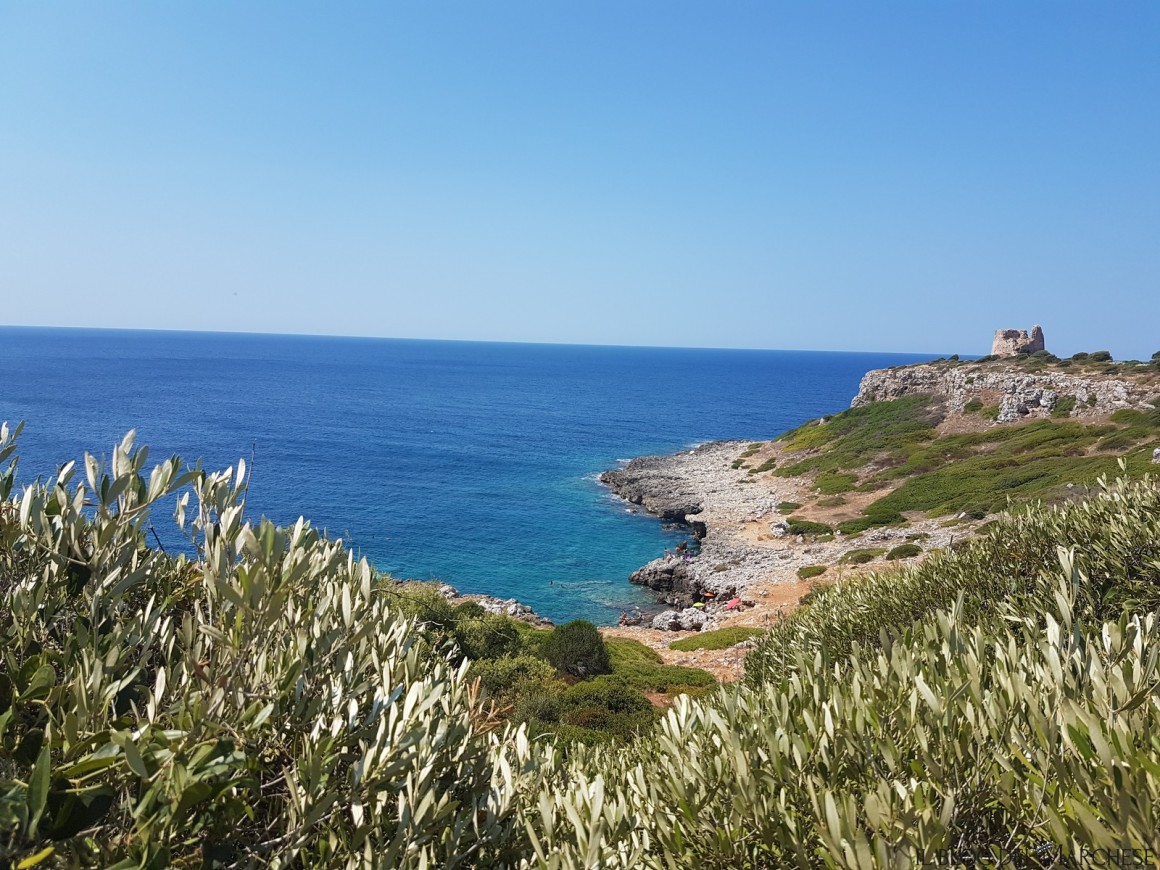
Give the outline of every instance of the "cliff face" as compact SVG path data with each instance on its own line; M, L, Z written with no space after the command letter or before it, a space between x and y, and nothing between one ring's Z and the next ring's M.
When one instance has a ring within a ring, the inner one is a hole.
M1131 379L1089 374L1072 375L1056 371L1032 373L993 364L968 364L952 366L924 364L892 369L870 371L864 377L852 406L918 394L930 394L943 398L950 413L961 413L969 402L976 399L984 406L999 406L997 422L1008 422L1031 416L1049 416L1059 402L1065 398L1074 399L1074 406L1068 416L1081 417L1099 417L1124 408L1152 409L1149 398L1155 396L1157 389Z

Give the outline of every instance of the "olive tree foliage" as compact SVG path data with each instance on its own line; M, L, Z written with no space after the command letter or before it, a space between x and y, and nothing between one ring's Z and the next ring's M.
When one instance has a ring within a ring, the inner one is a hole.
M400 615L384 585L339 542L327 540L302 520L289 529L245 521L245 463L220 473L185 468L173 457L145 474L146 448L137 449L131 432L106 464L88 455L81 470L69 463L48 484L31 484L10 501L11 466L1 479L0 552L0 867L11 862L133 867L205 862L207 866L446 867L495 865L523 841L516 795L532 790L523 780L551 767L551 754L535 763L524 733L498 730L459 667L421 644L413 622ZM176 522L188 535L195 555L171 557L147 544L151 508L176 499ZM17 432L0 432L0 463L10 460Z
M939 559L956 592L948 601L922 569L830 589L801 611L798 640L770 631L749 682L700 699L679 698L658 726L630 746L555 746L496 723L451 654L429 646L369 567L301 521L289 529L244 520L244 466L214 474L169 460L145 475L146 454L129 437L114 451L110 468L88 456L81 481L69 465L51 482L0 495L0 866L84 866L632 868L908 868L939 862L940 849L974 857L977 866L1043 867L1099 849L1160 849L1160 621L1150 605L1160 584L1160 500L1153 481L1115 481L1090 504L1014 519L971 548ZM170 497L193 549L189 559L146 546L150 507ZM12 433L0 431L0 464L11 457ZM856 626L859 616L881 627L872 638ZM975 584L988 589L986 600L968 597ZM1050 564L1028 558L1050 547Z

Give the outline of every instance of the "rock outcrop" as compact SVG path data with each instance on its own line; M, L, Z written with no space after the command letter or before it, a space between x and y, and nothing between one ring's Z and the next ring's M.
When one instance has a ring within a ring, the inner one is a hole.
M531 607L513 598L503 599L488 595L463 595L451 584L441 584L438 590L442 596L457 605L470 600L479 604L486 612L497 615L509 616L538 627L544 628L553 627L555 623L549 618L538 615ZM404 580L400 583L413 582Z
M673 472L671 457L655 456L646 456L633 459L622 468L603 472L600 481L630 503L642 506L646 511L670 522L683 523L692 522L686 518L703 510L696 484L686 476ZM699 451L704 451L714 445L701 445L688 453L693 456Z
M651 561L630 575L629 579L632 583L646 586L656 591L667 592L675 591L682 592L689 592L689 582L691 578L689 564L691 560L681 555L667 555Z
M1151 391L1132 380L1105 376L1071 375L1056 371L1030 373L996 364L968 364L952 366L929 364L871 371L864 376L852 407L908 395L929 394L943 399L949 413L962 413L969 403L976 400L986 407L998 407L997 422L1008 422L1032 416L1049 416L1061 399L1074 400L1069 416L1082 417L1103 416L1124 408L1152 409L1148 399Z
M654 629L674 631L701 631L708 618L702 610L690 607L679 611L673 610L664 611L653 618L651 625Z
M991 352L993 356L1007 357L1034 353L1045 349L1045 343L1043 331L1039 325L1035 325L1031 331L1010 329L995 331Z

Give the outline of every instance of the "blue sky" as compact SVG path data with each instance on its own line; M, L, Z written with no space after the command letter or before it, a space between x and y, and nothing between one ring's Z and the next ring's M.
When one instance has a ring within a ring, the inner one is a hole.
M985 353L994 328L1045 326L1049 348L1061 353L1108 348L1118 357L1147 357L1160 346L1160 8L1156 2L665 2L408 2L404 3L0 2L0 323L201 329L560 342Z

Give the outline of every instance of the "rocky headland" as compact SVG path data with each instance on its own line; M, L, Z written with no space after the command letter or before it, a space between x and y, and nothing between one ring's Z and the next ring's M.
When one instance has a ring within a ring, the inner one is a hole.
M1028 417L1047 417L1052 415L1061 401L1067 401L1069 417L1101 418L1123 409L1152 409L1150 399L1156 395L1157 386L1154 379L1094 373L1073 374L1058 370L1028 371L1018 368L967 363L959 366L927 364L872 371L866 374L852 403L855 407L873 402L894 399L909 395L925 394L937 396L945 401L948 412L960 415L973 400L997 410L993 420L999 423L1013 422Z
M828 427L825 417L768 442L717 441L672 455L640 457L600 477L614 493L665 521L684 525L692 539L687 547L666 553L632 573L630 580L654 590L666 610L638 629L621 629L657 649L670 661L713 669L724 678L740 675L745 644L719 653L671 655L667 648L674 634L733 627L767 628L816 582L829 582L919 559L973 535L991 511L972 507L917 510L903 498L899 510L885 511L895 490L914 488L958 462L1000 459L995 468L1011 464L1050 469L1038 491L1015 486L1012 497L1066 498L1090 471L1131 447L1138 461L1151 453L1155 409L1160 398L1160 365L1145 363L1113 365L1108 361L1060 361L1042 351L1036 356L1022 352L1011 358L988 357L976 362L953 359L866 373L848 413L864 416L882 410L884 432L890 432L889 409L907 398L920 415L899 428L902 447L878 444L839 466L827 465L827 457L855 449L848 427ZM1083 425L1066 436L1074 442L1061 450L1037 448L1035 438L1058 439L1065 431L1044 430L1069 420ZM926 459L908 473L903 457L945 442L949 452L940 460ZM1009 461L999 456L1011 436L1020 436ZM1011 341L1043 340L1041 331ZM906 435L916 420L924 430ZM993 481L1001 496L1006 482Z

